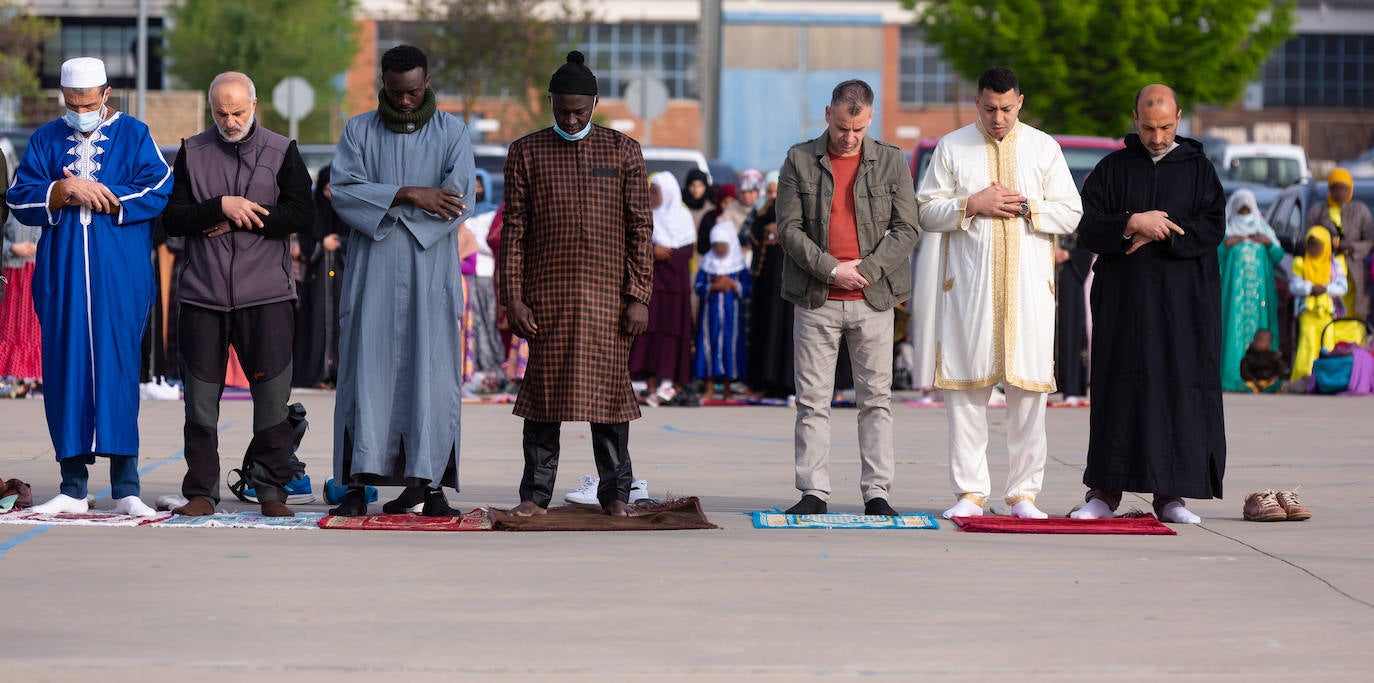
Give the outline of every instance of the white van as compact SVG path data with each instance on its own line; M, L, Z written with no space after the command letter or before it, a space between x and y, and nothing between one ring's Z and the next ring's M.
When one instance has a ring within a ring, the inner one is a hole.
M676 178L680 186L685 187L687 173L695 168L706 174L710 183L711 174L706 158L699 150L684 148L658 147L646 147L641 150L646 164L647 175L652 176L655 172L670 171Z
M1219 172L1224 180L1258 183L1272 187L1283 187L1312 178L1306 153L1301 146L1289 144L1263 143L1227 144L1221 151Z

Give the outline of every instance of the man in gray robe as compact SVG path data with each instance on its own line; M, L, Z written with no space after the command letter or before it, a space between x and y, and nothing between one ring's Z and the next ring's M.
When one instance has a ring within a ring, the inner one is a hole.
M463 307L457 228L471 213L462 200L474 191L474 164L469 135L462 120L437 110L423 51L404 44L387 51L381 59L382 81L378 110L351 118L340 140L331 173L333 208L351 229L340 306L340 353L335 416L334 477L350 487L334 515L359 516L367 513L366 485L405 485L402 495L382 507L386 513L400 513L423 503L422 515L435 516L458 514L448 505L440 486L458 488L457 459L461 397L461 318Z

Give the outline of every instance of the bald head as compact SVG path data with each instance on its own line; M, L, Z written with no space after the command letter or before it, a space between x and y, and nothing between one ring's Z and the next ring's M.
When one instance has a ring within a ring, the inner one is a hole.
M1171 107L1174 111L1180 109L1176 93L1172 88L1161 84L1153 84L1144 87L1138 92L1134 111L1138 114L1145 110Z
M1141 141L1153 157L1158 157L1168 153L1174 144L1181 118L1181 114L1176 95L1172 89L1165 85L1155 84L1141 89L1138 93L1133 118Z
M209 89L208 97L213 120L222 138L229 142L239 142L251 131L257 102L255 85L246 75L238 72L226 72L220 74L213 79Z

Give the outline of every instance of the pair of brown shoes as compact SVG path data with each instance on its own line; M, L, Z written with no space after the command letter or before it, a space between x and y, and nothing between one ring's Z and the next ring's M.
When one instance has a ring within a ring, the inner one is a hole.
M1295 490L1279 491L1268 489L1250 494L1246 497L1243 508L1244 520L1262 522L1285 521L1303 521L1311 518L1311 513L1298 499Z

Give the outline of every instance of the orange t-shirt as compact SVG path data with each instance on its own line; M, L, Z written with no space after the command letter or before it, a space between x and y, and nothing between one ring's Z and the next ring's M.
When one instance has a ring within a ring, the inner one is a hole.
M854 186L861 155L857 154L849 157L838 157L830 153L829 157L835 182L834 192L829 221L829 253L842 262L861 258L857 232ZM833 300L858 301L863 298L862 290L847 290L831 287L827 298Z

